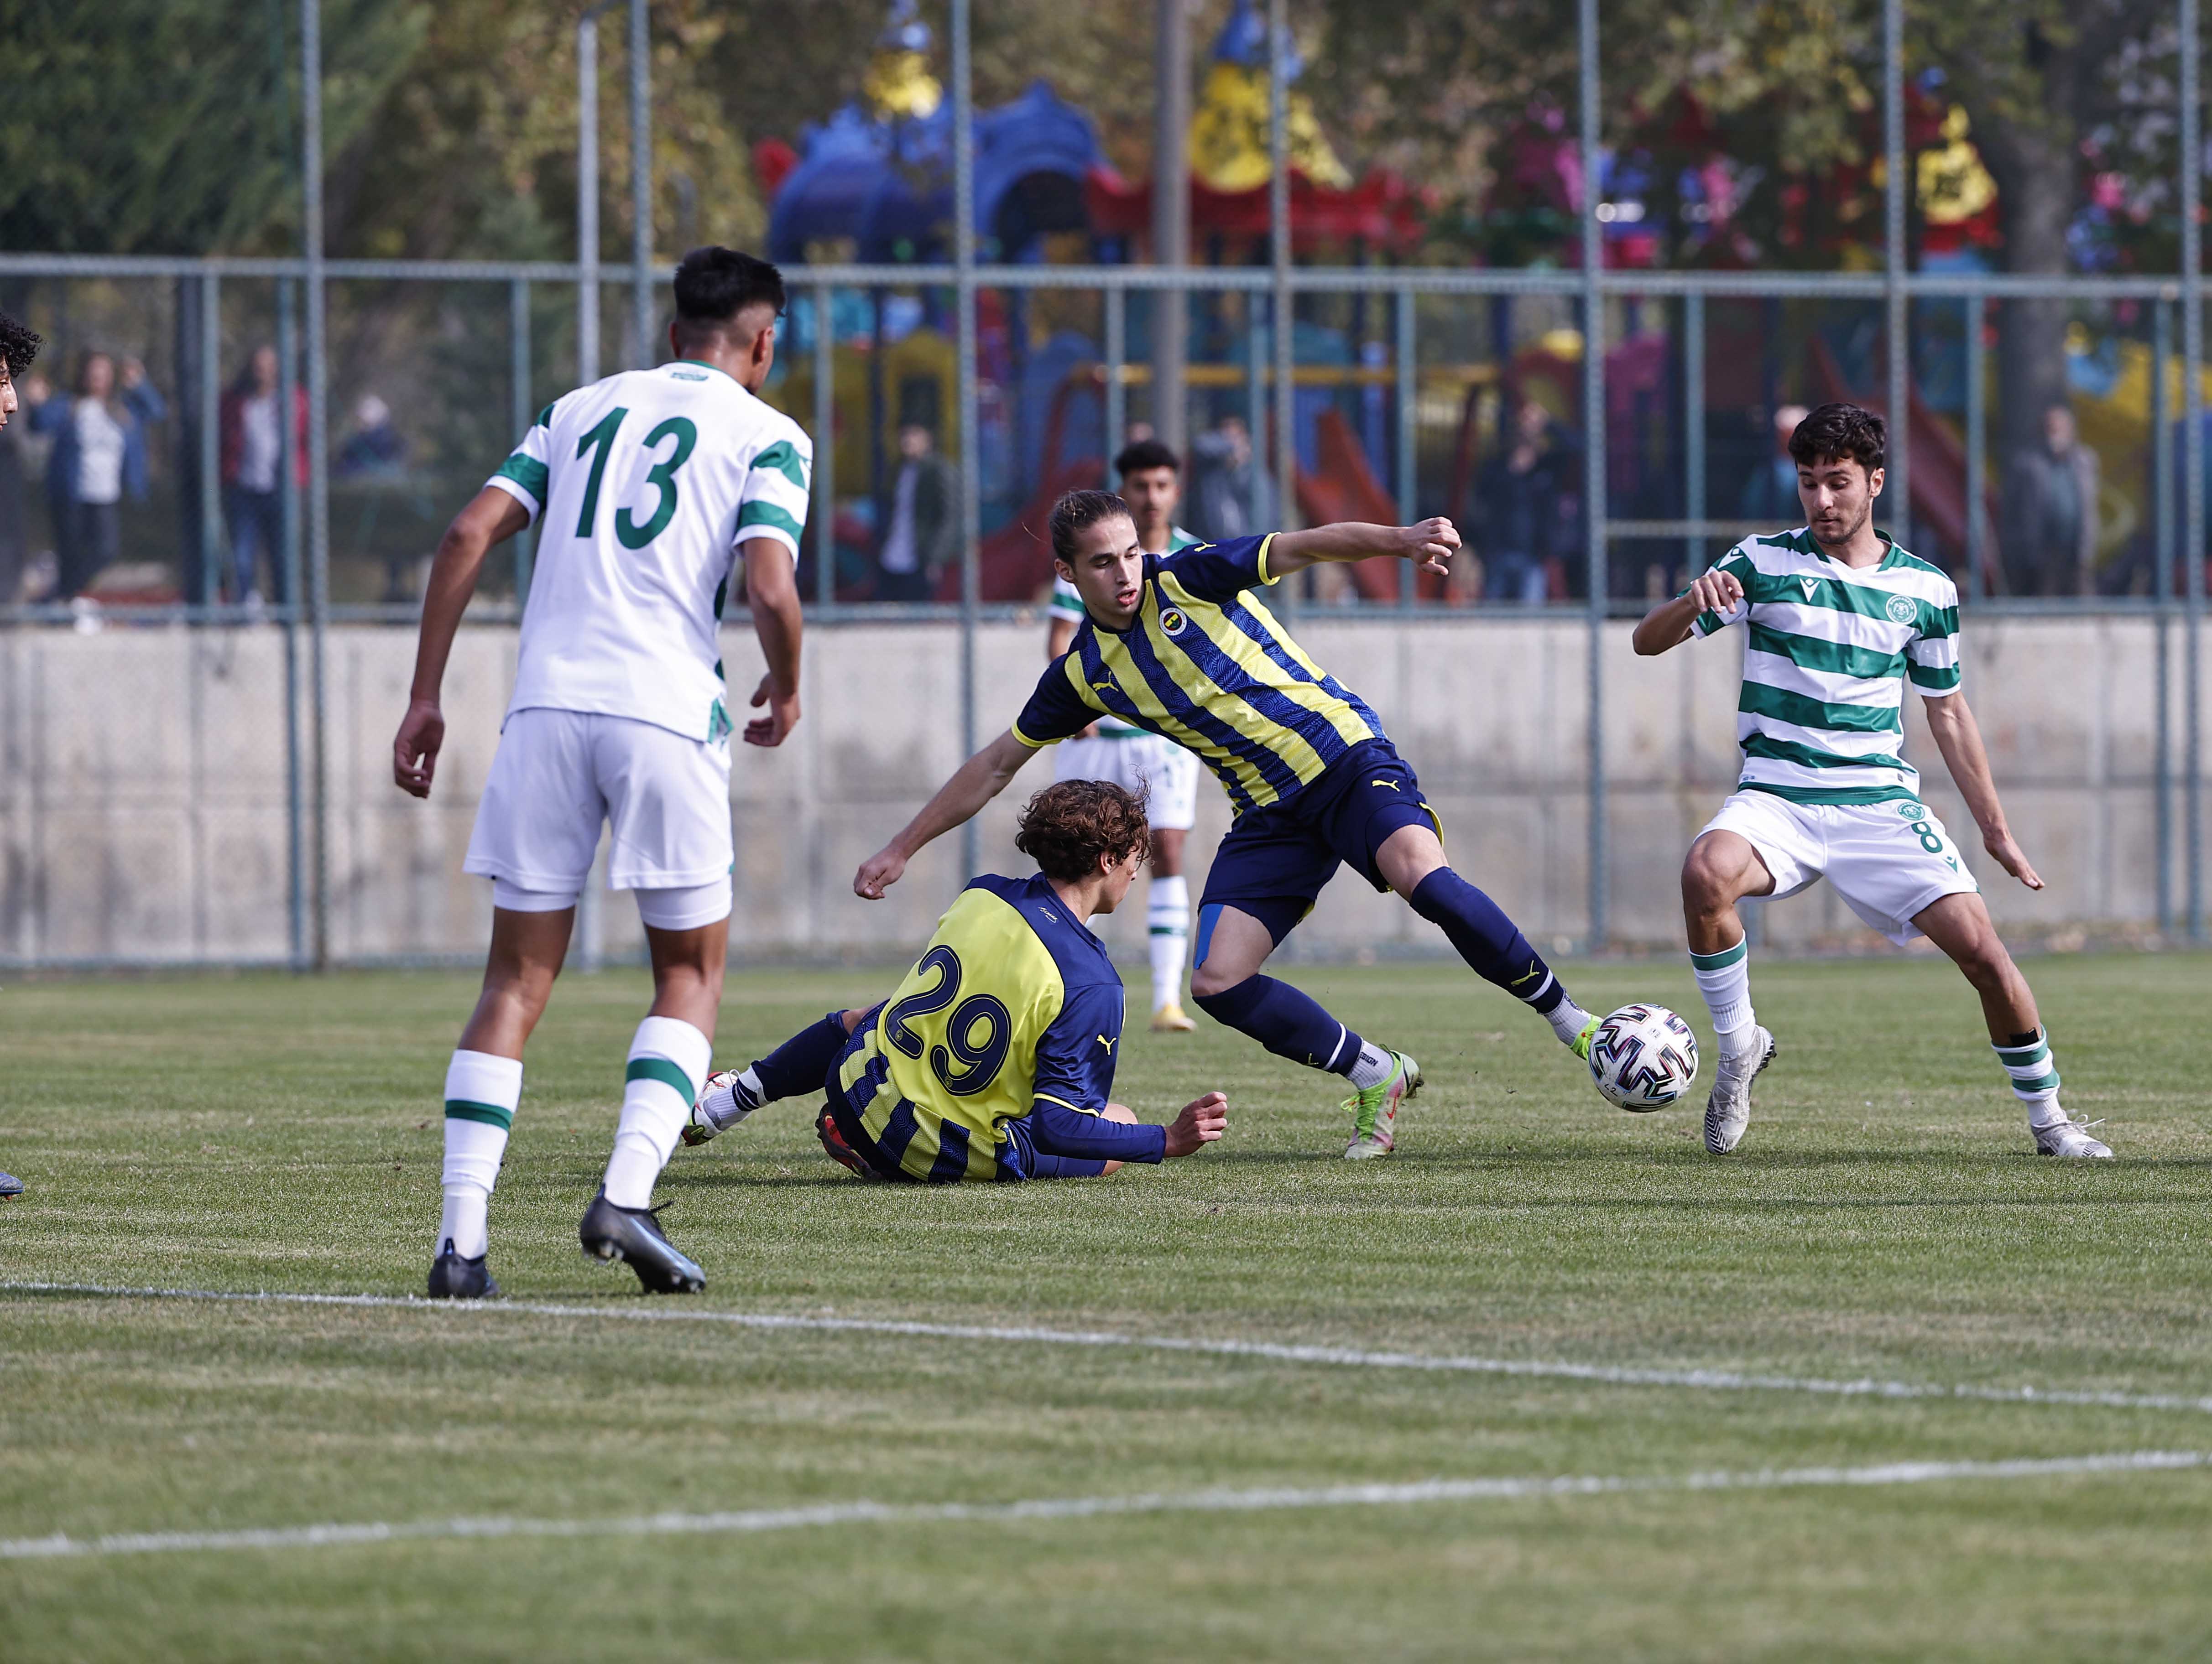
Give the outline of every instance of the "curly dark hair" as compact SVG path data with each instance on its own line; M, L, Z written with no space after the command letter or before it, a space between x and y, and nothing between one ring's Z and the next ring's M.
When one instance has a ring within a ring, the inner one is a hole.
M1788 447L1792 459L1801 466L1847 459L1857 461L1869 473L1884 466L1886 450L1886 424L1881 416L1854 404L1837 401L1814 408L1792 433Z
M42 337L10 314L0 311L0 363L4 363L10 379L21 376L28 367L36 356Z
M1141 859L1150 853L1150 832L1144 800L1114 782L1071 779L1043 788L1030 799L1021 815L1015 847L1035 859L1048 878L1064 883L1079 881L1096 874L1102 853L1119 859L1135 851Z
M1051 510L1048 525L1054 557L1072 566L1075 561L1077 535L1091 525L1115 516L1133 518L1125 501L1115 493L1097 489L1073 489L1060 495Z

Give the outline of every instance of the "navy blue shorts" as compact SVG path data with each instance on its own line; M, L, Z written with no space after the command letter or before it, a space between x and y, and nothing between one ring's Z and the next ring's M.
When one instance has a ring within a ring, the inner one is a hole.
M1218 908L1231 907L1261 921L1278 945L1306 915L1340 863L1349 865L1381 891L1389 888L1375 865L1376 853L1389 836L1405 825L1418 824L1441 829L1413 771L1386 739L1357 745L1287 801L1250 809L1238 818L1216 852L1200 903L1199 936L1193 963L1203 965Z

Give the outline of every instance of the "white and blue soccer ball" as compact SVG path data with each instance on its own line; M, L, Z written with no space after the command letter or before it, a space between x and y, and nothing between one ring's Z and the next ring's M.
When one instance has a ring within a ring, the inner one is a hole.
M1695 1079L1698 1066L1698 1042L1686 1023L1673 1011L1652 1003L1626 1005L1601 1019L1592 1038L1588 1063L1599 1092L1611 1103L1631 1113L1644 1113L1668 1107L1683 1097Z

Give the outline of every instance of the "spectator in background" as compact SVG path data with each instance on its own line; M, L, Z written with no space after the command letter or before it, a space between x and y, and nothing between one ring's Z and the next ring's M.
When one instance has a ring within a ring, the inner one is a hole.
M58 561L55 599L73 600L85 592L120 553L119 505L126 492L135 501L143 501L149 483L146 427L166 417L167 408L136 358L124 359L120 372L121 396L117 398L118 368L112 355L95 350L82 358L72 397L48 398L31 412L32 428L54 438L45 481L56 533Z
M15 376L28 369L42 338L9 315L0 312L0 443L10 446L5 454L7 461L13 462L13 443L5 432L18 408ZM0 1172L0 1198L11 1198L23 1193L22 1181L5 1172ZM10 568L0 576L19 583L21 571ZM0 598L12 603L15 592L11 586ZM0 539L12 528L0 523ZM14 508L14 504L0 504L0 507Z
M1792 434L1810 412L1802 404L1789 404L1778 407L1772 416L1773 452L1754 469L1745 485L1738 508L1741 519L1780 529L1802 525L1804 517L1798 496L1796 466L1787 448Z
M933 430L918 422L902 425L897 440L902 463L893 481L889 502L879 512L878 523L884 528L878 547L878 575L874 598L879 601L915 602L930 599L942 569L957 556L960 537L957 480L952 466L935 451Z
M1276 489L1272 475L1255 459L1249 430L1241 416L1227 416L1193 445L1200 474L1195 504L1200 531L1211 541L1222 542L1273 528L1275 519ZM1267 510L1255 519L1252 508L1255 488Z
M1511 428L1500 450L1484 466L1476 482L1476 511L1470 523L1484 562L1484 593L1486 599L1540 605L1549 598L1551 566L1561 526L1562 492L1555 453L1549 443L1550 416L1543 405L1534 399L1523 399L1515 409Z
M0 313L0 605L13 605L21 599L27 544L26 508L18 432L9 430L9 422L20 406L15 379L27 373L42 337L4 313ZM0 1173L0 1194L10 1193L6 1187L15 1181Z
M364 477L397 475L404 470L407 444L393 425L388 404L372 392L362 396L356 404L356 430L342 448L333 469L338 477Z
M220 474L231 544L231 577L227 598L232 604L258 609L264 602L258 575L261 558L265 553L270 574L267 594L283 605L289 598L283 539L282 467L285 445L279 416L279 360L273 346L258 347L223 396L220 410ZM291 446L295 486L303 489L307 483L307 398L304 389L295 387Z
M2055 403L2044 412L2044 443L2017 453L2008 470L2003 505L2004 521L2001 545L2008 586L2014 594L2052 596L2095 593L2095 560L2100 529L2097 501L2100 467L2095 452L2079 441L2075 419L2069 405Z

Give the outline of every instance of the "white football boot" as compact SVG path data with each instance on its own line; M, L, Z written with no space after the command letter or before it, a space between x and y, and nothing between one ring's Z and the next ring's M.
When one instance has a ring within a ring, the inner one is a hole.
M1705 1121L1705 1140L1709 1152L1727 1154L1737 1147L1747 1130L1750 1114L1752 1085L1755 1077L1772 1061L1777 1048L1771 1034L1763 1027L1756 1028L1753 1045L1742 1053L1732 1055L1723 1050L1707 1105Z
M2087 1126L2072 1122L2062 1108L2058 1120L2041 1127L2030 1126L2039 1154L2071 1159L2110 1159L2114 1154L2106 1145L2091 1136Z
M727 1070L711 1074L681 1133L682 1141L688 1147L700 1147L740 1122L759 1106L760 1101L746 1088L739 1071Z

